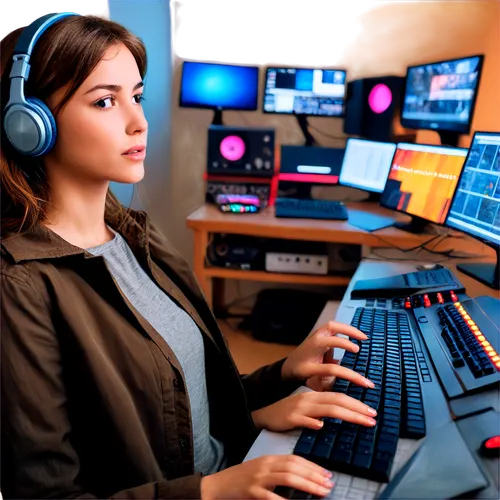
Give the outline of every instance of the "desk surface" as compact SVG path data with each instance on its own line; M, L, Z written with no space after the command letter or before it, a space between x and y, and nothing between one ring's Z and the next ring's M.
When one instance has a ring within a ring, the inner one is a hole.
M225 233L277 238L343 243L360 244L370 246L386 246L383 240L389 239L392 244L405 247L418 245L424 243L437 234L436 232L418 234L414 234L392 227L384 228L373 233L351 226L348 221L309 219L298 219L276 218L274 207L268 207L258 214L233 214L223 213L214 205L205 204L196 210L187 217L187 226L194 230L200 230L208 232ZM379 215L391 217L397 220L407 220L408 216L384 208L376 203L368 202L347 202L346 207Z

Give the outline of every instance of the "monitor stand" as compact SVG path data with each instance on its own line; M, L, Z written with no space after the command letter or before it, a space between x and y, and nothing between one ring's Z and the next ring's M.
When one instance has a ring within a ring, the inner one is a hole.
M218 108L217 108L215 109L214 110L214 114L212 122L212 125L223 125L222 114L222 109Z
M309 183L297 183L296 186L296 190L294 196L294 198L305 199L309 199L307 200L313 199L312 196L312 185Z
M380 203L381 195L380 193L370 192L369 193L368 197L365 201L369 202L373 202Z
M316 141L309 131L309 126L307 118L307 116L305 115L294 114L297 120L305 139L305 141L304 145L307 146L311 146L318 145Z
M428 223L428 220L422 218L417 216L412 216L411 221L409 222L398 222L394 223L394 227L411 233L418 234L423 232Z
M460 137L459 133L450 131L437 131L441 141L441 145L446 146L458 147L459 137Z
M500 289L499 276L500 268L499 270L500 251L500 247L494 247L496 254L496 263L471 263L457 264L456 268L465 274L494 289L498 290Z

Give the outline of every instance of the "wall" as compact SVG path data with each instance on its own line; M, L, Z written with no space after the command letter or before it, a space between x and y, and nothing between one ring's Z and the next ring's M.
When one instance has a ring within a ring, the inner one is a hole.
M475 130L500 130L499 96L498 87L500 80L500 4L497 0L489 1L388 2L372 7L357 17L362 29L353 43L348 45L336 66L348 69L349 79L377 75L389 74L404 75L407 65L480 53L484 53L486 57L473 126ZM192 262L192 235L186 226L186 217L200 206L204 198L204 185L202 177L205 168L207 141L207 129L212 119L212 111L182 109L178 107L181 59L177 56L174 63L174 75L172 93L172 148L170 154L172 168L167 203L170 216L167 224L169 236L181 252ZM290 117L265 115L258 111L249 113L224 112L224 122L229 125L275 126L279 143L299 144L303 139L295 120ZM344 147L346 137L342 132L342 119L312 118L310 124L325 133L339 139L328 138L313 130L313 134L322 146ZM437 133L430 131L419 131L417 138L418 142L439 143ZM463 136L460 146L469 146L471 136Z
M169 2L165 0L109 0L110 19L122 24L142 39L146 46L148 62L144 94L146 100L143 105L148 124L148 152L145 164L146 172L144 180L137 186L113 183L113 190L119 196L121 201L135 208L146 209L153 220L166 235L169 230L169 213L165 201L169 178L170 155L171 93L172 62L171 49L171 27Z

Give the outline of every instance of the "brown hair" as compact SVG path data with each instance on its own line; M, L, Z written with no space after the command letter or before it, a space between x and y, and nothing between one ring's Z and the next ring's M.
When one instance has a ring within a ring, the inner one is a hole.
M36 97L44 101L56 91L67 85L67 91L61 101L52 112L55 118L100 61L109 47L115 44L122 43L131 51L137 63L142 78L146 71L146 50L142 41L119 24L96 16L69 16L57 22L48 29L37 42L30 59L30 74L25 86L25 95ZM7 232L15 231L19 232L33 228L37 223L46 221L46 208L49 201L49 188L43 164L42 157L31 158L19 154L10 144L1 125L2 148L0 152L1 228L2 235ZM19 28L8 35L0 42L0 86L3 123L3 110L9 99L10 89L10 73L14 48L23 28ZM121 211L123 207L109 189L106 201L106 210Z

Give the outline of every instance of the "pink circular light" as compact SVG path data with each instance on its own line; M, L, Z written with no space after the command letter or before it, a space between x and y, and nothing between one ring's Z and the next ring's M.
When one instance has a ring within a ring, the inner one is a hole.
M231 161L237 161L241 159L245 153L245 143L241 137L234 135L225 137L220 144L220 153L226 160Z
M378 114L382 113L388 109L391 104L392 100L392 93L388 86L384 84L376 84L372 89L370 93L368 98L368 102L370 107L373 112Z

